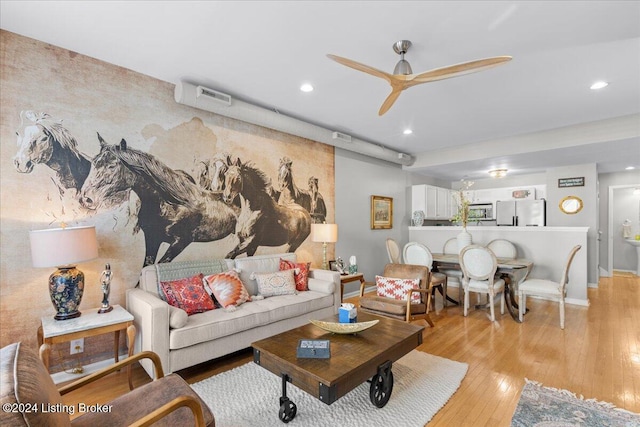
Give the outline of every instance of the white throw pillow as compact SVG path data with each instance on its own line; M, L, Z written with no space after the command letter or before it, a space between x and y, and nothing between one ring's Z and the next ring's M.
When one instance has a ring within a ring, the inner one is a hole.
M174 329L178 329L184 327L188 320L188 315L186 311L176 307L169 305L169 324L170 328Z
M296 294L296 288L293 269L287 270L268 273L253 273L253 275L257 281L259 294L265 297L284 295Z

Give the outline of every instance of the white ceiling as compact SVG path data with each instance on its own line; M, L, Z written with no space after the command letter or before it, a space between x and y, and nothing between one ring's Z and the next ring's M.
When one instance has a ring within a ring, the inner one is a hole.
M1 1L0 6L0 28L18 33L174 83L184 79L306 121L415 156L417 161L408 169L444 180L484 178L489 167L505 166L514 174L539 173L548 167L597 162L599 172L616 172L632 165L640 169L640 1L339 1L259 2L245 1L84 1ZM404 38L414 42L406 57L415 73L484 57L510 55L514 60L497 68L452 79L415 86L403 92L389 112L380 118L377 111L391 89L384 80L350 69L328 59L329 52L390 72L399 58L392 50L392 44ZM584 124L599 122L606 130L627 115L626 132L611 131L611 138L579 138L591 129ZM601 78L611 84L601 91L591 91L588 86ZM298 91L303 82L311 82L316 89L309 94ZM565 127L553 139L547 130ZM414 129L411 136L401 134L406 127Z

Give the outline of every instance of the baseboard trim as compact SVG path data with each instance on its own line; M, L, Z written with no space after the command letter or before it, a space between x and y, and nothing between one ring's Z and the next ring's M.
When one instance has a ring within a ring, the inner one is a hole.
M93 373L110 366L115 363L115 358L111 358L104 360L100 361L87 365L83 365L84 372L79 374L69 373L63 371L51 374L52 381L56 384L58 384L79 379ZM128 357L128 354L119 355L119 360L123 360L124 358Z

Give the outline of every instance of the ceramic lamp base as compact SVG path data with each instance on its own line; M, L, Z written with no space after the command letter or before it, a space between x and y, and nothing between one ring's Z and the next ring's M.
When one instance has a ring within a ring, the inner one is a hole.
M53 319L60 320L66 320L79 317L81 313L78 309L83 295L84 287L84 274L73 266L69 267L59 267L49 278L49 285L50 297L53 305L57 312Z

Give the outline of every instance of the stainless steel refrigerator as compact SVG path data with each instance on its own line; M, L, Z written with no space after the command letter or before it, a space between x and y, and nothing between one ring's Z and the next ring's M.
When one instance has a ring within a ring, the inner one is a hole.
M546 204L544 199L538 200L526 200L496 201L496 224L499 226L546 226Z

